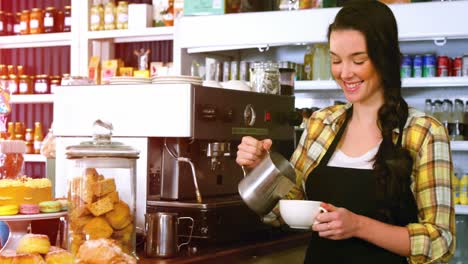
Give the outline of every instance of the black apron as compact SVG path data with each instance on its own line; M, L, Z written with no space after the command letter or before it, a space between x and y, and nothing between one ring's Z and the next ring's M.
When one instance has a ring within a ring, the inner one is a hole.
M309 200L321 201L332 204L337 207L343 207L357 214L369 217L374 219L378 219L378 212L379 206L376 196L376 182L373 170L333 167L327 165L331 157L335 151L336 147L342 136L350 116L350 110L348 110L346 119L323 158L315 169L311 172L306 181L306 191ZM355 238L340 240L333 240L319 237L317 232L314 231L306 253L305 263L309 264L322 263L332 264L355 263L363 264L408 263L406 258L393 253L361 239ZM403 216L404 222L398 224L404 226L408 223L417 221L417 208L413 197L408 197L408 203L412 203L410 212Z

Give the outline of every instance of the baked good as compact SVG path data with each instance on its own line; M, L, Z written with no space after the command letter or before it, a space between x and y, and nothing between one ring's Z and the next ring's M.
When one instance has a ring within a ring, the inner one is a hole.
M26 152L26 146L24 141L20 140L0 140L0 152L2 155L2 161L0 164L0 178L4 178L13 179L17 178L20 174L23 166L24 160L23 154Z
M115 203L119 201L118 191L117 193L117 191L113 191L109 193L102 197L104 198L108 197L113 203Z
M73 255L70 252L63 250L59 251L56 251L47 253L45 257L46 264L72 264L74 263L74 259Z
M102 199L100 199L93 203L88 205L88 208L91 213L95 216L99 216L104 214L114 209L114 204L111 199L110 197L105 197Z
M39 204L40 212L45 213L51 213L58 212L61 210L61 206L60 202L56 201L44 201L40 203Z
M40 254L19 254L13 251L11 251L7 253L3 252L0 256L0 264L46 264L46 263Z
M125 202L121 201L115 204L114 205L114 209L105 215L106 219L109 223L114 229L122 229L126 226L131 223L132 220L129 207Z
M49 239L47 235L35 234L27 234L22 237L18 243L16 251L18 252L16 253L35 253L44 254L48 253L51 246L50 243Z
M83 232L86 236L87 239L91 239L108 238L112 235L113 231L112 227L108 224L104 217L96 217L89 221L83 228Z
M22 177L18 179L4 179L0 180L0 205L9 205L32 204L38 204L43 201L51 200L52 198L51 181L48 179L34 179L26 177Z
M115 180L111 178L107 178L107 179L100 180L96 182L91 185L91 190L93 194L99 197L110 193L116 190Z
M77 263L98 264L135 264L137 263L135 258L123 252L116 242L110 239L99 239L97 240L92 240L84 242L79 249L77 255Z
M61 206L60 210L63 211L67 211L68 209L69 204L68 199L62 198L57 198L54 200L59 202Z
M39 206L36 204L20 204L19 209L19 213L22 214L36 214L40 213Z
M14 215L18 214L19 210L19 209L18 205L4 205L0 206L0 216Z

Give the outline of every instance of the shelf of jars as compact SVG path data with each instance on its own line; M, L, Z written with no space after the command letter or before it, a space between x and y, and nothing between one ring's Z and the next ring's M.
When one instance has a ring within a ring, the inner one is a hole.
M153 41L172 40L174 37L174 27L151 27L149 28L130 29L116 30L90 31L86 33L89 40L94 40L113 39L114 43L142 42L145 41Z
M16 95L16 94L11 96L11 98L10 102L14 104L31 103L53 103L54 101L54 95L52 94L34 94Z
M0 37L0 49L26 48L43 47L67 46L71 45L72 33L68 32L62 32L60 33L36 34L27 35L11 36L4 36Z
M468 215L468 205L455 205L455 210L456 214L461 215Z
M468 87L468 77L426 77L424 78L406 78L402 79L402 88L420 88L443 87ZM338 90L340 89L334 80L319 80L315 81L295 81L295 91L303 91L326 90Z
M24 154L24 161L27 162L46 162L46 157L40 154Z
M191 17L187 16L180 19L177 24L175 34L177 38L178 47L187 49L188 53L195 53L205 51L214 51L271 46L311 43L322 43L327 41L326 37L328 26L333 20L339 8L323 8L317 9L291 11L280 11L204 16ZM443 41L450 39L468 38L468 17L465 10L468 10L468 1L432 2L390 5L398 21L400 41ZM443 17L443 23L437 20L427 21L426 17ZM311 34L307 33L302 25L311 25ZM239 21L244 25L249 25L240 30ZM277 18L281 12L281 19Z

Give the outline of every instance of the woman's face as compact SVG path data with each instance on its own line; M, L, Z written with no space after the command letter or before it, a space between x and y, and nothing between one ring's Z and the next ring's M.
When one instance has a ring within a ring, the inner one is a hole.
M360 104L367 105L383 104L384 99L383 92L383 87L381 84L381 79L369 57L367 51L366 43L364 35L360 32L356 30L339 30L331 32L330 39L331 69L333 76L344 92L346 99L350 102L356 105Z

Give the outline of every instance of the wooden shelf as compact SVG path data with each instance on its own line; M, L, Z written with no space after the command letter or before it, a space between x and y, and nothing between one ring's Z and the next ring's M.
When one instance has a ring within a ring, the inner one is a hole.
M153 27L151 28L143 28L135 30L128 29L126 30L117 30L91 31L87 33L88 39L91 40L96 40L113 39L114 43L140 42L141 41L151 41L172 40L174 37L174 27Z
M28 48L39 47L67 46L71 45L71 32L66 32L64 33L60 33L38 34L30 35L10 36L6 36L0 37L0 49Z
M11 98L11 102L12 104L31 103L53 103L54 101L54 95L52 94L45 94L37 95L39 94L34 94L32 95L12 95Z
M424 88L447 87L468 87L468 77L431 77L429 78L406 78L402 79L402 88ZM316 81L295 81L295 90L298 91L329 90L340 90L339 86L338 86L334 80L329 80L323 81L320 80Z
M24 161L27 162L46 162L46 157L40 154L25 154L24 157Z

